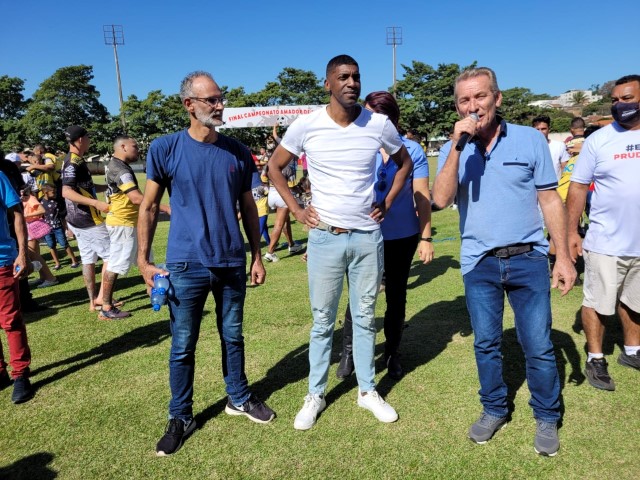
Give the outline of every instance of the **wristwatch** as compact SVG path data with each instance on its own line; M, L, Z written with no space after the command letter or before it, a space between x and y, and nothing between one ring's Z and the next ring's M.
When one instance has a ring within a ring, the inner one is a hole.
M423 241L431 243L433 241L432 237L421 237L420 240Z

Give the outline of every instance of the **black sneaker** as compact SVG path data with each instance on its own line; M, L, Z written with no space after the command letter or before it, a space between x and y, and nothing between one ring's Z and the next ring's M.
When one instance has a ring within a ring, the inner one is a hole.
M397 380L401 379L404 373L400 360L400 354L391 354L387 359L387 367L388 375L392 378Z
M12 403L17 404L23 403L29 400L33 397L34 393L32 386L28 378L24 376L21 376L14 379L14 384L12 396Z
M101 308L99 312L98 318L102 320L117 320L129 317L131 315L129 312L120 310L116 307L112 305L112 308L107 311Z
M271 409L255 395L251 394L250 398L239 407L234 405L229 398L225 408L225 412L230 415L244 415L254 422L264 424L268 423L275 418L275 412Z
M595 358L585 363L585 375L592 386L596 388L611 391L615 391L615 384L608 372L608 362L603 358L597 359Z
M9 387L12 383L12 382L6 370L4 370L0 375L0 391L5 389Z
M196 422L192 419L185 423L182 419L174 418L168 421L165 433L156 445L156 456L165 456L170 455L178 451L182 445L183 441L191 434L196 427Z
M485 444L495 433L506 425L507 421L507 417L496 417L483 412L480 417L470 428L468 435L472 441L478 444Z
M539 454L545 456L555 456L559 450L560 444L557 431L557 424L540 420L536 420L537 426L534 441L534 450Z
M623 366L633 368L640 370L640 349L635 354L627 355L624 351L619 355L618 359L618 363Z
M336 373L336 377L339 379L344 379L350 376L354 371L354 366L353 355L351 351L347 351L343 350L338 367Z

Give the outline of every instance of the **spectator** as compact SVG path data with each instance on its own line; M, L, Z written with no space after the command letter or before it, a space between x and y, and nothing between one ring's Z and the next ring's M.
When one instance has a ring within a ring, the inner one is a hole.
M62 224L59 211L56 191L55 186L46 183L42 188L44 196L41 202L45 211L44 220L48 223L51 228L51 232L44 237L45 241L49 247L51 256L54 262L54 270L58 270L62 268L57 253L57 244L65 250L71 262L70 267L75 269L80 265L77 260L74 253L67 240Z

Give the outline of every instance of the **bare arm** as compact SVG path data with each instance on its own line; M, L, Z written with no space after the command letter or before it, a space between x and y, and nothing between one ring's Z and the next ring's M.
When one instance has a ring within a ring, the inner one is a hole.
M105 213L109 211L109 205L105 202L95 199L86 197L77 192L68 186L63 186L62 191L62 196L66 199L68 199L75 203L82 205L91 206Z
M414 179L412 183L414 194L414 199L418 213L420 225L420 238L430 238L432 234L431 231L431 201L429 189L429 178L422 178ZM434 257L434 248L431 242L420 240L418 246L418 250L419 258L426 264L432 261Z
M578 232L578 225L584 209L589 188L589 184L582 184L575 182L570 182L567 199L568 229L568 240L571 258L575 263L578 255L582 255L582 240Z
M567 226L565 210L559 195L555 189L551 190L538 191L538 200L544 216L545 224L555 245L556 251L556 262L552 274L552 288L558 288L563 296L567 294L573 287L577 274L569 255L569 251L567 235Z
M256 204L253 198L252 192L249 191L242 194L240 201L240 209L243 225L251 250L251 285L259 285L264 283L266 276L266 272L262 262L260 244L260 231Z
M153 286L153 277L156 273L167 274L167 272L157 268L149 262L149 257L153 238L156 230L160 201L164 192L164 188L153 180L147 179L145 188L145 192L139 210L139 214L137 227L138 241L138 265L141 273L147 285Z

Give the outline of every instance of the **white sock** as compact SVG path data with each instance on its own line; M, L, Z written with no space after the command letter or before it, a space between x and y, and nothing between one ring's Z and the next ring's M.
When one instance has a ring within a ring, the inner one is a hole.
M640 349L640 346L630 346L624 345L624 349L626 354L629 355L636 355Z
M596 359L602 359L604 358L604 354L602 353L594 353L588 352L588 357L587 362L591 362L591 360Z

